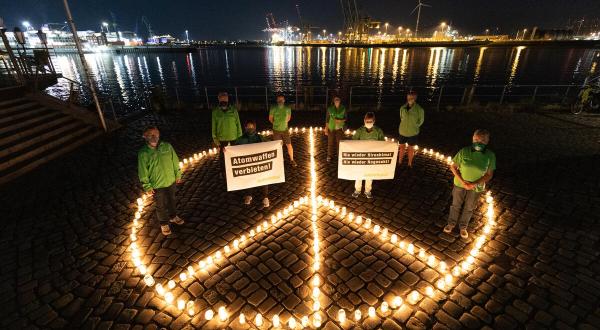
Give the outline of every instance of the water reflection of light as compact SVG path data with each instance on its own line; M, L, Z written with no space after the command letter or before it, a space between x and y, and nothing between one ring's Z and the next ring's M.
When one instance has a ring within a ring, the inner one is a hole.
M162 67L160 60L160 57L157 56L156 58L159 75L161 83L161 85L165 86L165 81L163 72Z
M385 68L386 54L387 48L380 48L379 51L380 53L378 67L378 72L377 76L378 82L378 89L377 93L378 97L377 108L379 109L381 106L383 92L383 88L384 78Z
M399 68L399 56L400 48L395 48L394 51L393 59L392 74L392 84L395 85Z
M520 46L516 48L516 55L515 55L511 69L511 72L508 80L508 84L511 85L515 78L518 67L519 62L521 55L522 50L526 48L525 46Z
M142 57L143 61L143 71L146 77L145 81L146 80L148 84L148 85L152 85L152 78L149 72L149 69L146 56L144 56Z
M325 82L326 76L326 53L327 47L320 47L320 53L319 51L320 60L321 78L322 82Z
M402 82L405 81L405 77L407 70L409 54L407 49L404 49L403 52L400 68L400 79Z
M117 82L119 86L119 92L123 98L123 99L126 103L128 100L127 94L125 93L126 89L126 85L124 79L122 69L122 59L119 55L117 58L113 57L114 66L114 70L116 77Z
M194 67L193 53L189 53L186 57L188 64L188 70L191 76L194 87L195 87L197 82L196 80L195 65Z
M476 64L474 76L473 80L475 84L478 81L480 77L480 73L483 59L485 50L488 48L486 47L481 47L479 51L479 56Z
M230 77L230 71L228 57L228 53L227 49L224 49L225 57L226 71L226 75L229 80Z
M434 47L430 49L430 57L428 62L427 71L426 77L429 85L434 87L437 80L439 68L440 58L445 54L445 48Z
M285 55L283 47L276 46L272 46L268 48L268 56L267 54L268 64L269 78L273 87L274 91L281 91L283 87L282 82L282 78L285 62Z
M359 70L360 78L360 83L363 84L364 82L365 75L366 57L366 52L364 49L360 49L360 72Z
M341 58L341 48L337 48L336 61L336 79L339 85L340 80Z

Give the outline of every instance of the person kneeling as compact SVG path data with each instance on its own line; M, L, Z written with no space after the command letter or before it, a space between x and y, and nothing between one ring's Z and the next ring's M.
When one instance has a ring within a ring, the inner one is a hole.
M256 143L264 142L262 136L256 133L256 123L252 120L248 120L245 124L245 130L244 134L235 141L235 145L240 145ZM263 208L266 208L270 206L270 202L268 196L268 185L264 185L259 187L251 188L245 190L244 203L246 205L250 205L253 198L252 196L252 192L258 193L262 192L263 197L262 202Z
M375 121L375 116L373 112L369 112L365 114L364 121L364 126L360 127L353 136L353 140L375 140L382 141L385 139L383 131L378 127L374 125ZM372 188L372 179L365 179L365 188L364 192L366 197L370 199L372 196L371 192ZM355 198L361 195L362 185L362 180L355 180L355 192L351 195Z

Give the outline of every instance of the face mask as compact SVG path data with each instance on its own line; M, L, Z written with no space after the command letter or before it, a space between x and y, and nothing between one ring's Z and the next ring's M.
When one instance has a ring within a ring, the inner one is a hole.
M364 124L367 129L372 129L374 125L374 123L366 123Z
M151 136L147 137L144 137L148 144L153 145L157 145L159 141L159 137L155 136Z
M248 135L254 135L256 133L256 129L254 128L246 128L245 131Z
M474 142L472 145L472 147L475 151L482 152L485 150L486 146L486 145L480 142Z
M283 101L278 101L277 103L280 107L284 105L286 103Z
M228 104L228 102L226 101L221 101L220 100L219 105L222 109L226 109Z

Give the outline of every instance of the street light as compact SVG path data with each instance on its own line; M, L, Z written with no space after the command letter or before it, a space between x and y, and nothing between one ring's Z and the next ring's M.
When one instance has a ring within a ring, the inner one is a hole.
M387 22L384 24L385 28L385 32L387 35L389 23Z
M185 31L187 43L189 44L189 36L187 28Z
M30 25L29 21L23 21L22 24L25 28L27 30L29 30L31 27L31 23Z
M107 28L106 29L106 32L109 33L109 24L106 22L102 22L101 30L102 32L103 30L102 26L103 27Z

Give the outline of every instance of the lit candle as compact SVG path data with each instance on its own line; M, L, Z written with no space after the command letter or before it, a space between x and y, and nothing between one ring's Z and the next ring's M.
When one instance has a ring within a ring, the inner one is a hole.
M360 310L358 309L356 309L354 313L354 317L355 321L360 321L362 317L362 314Z
M246 322L245 316L244 313L240 313L239 316L239 323L241 324L245 324Z
M181 272L183 273L180 273L180 279L181 281L185 281L187 278L187 274L185 272Z
M366 229L370 228L371 224L371 219L369 218L367 218L365 222L365 228L368 228Z
M317 328L319 328L322 324L322 318L320 314L319 313L315 313L313 317L313 326Z
M443 261L442 260L439 264L439 269L441 272L445 272L447 267L447 264Z
M396 244L398 239L396 234L392 234L391 239L391 243Z
M176 284L175 281L171 280L169 281L168 282L168 288L171 289L175 288Z
M372 306L370 306L368 310L368 313L369 317L375 317L376 313L376 311L374 307Z
M296 326L296 321L292 316L288 321L288 325L290 329L294 329Z
M338 309L338 319L339 323L343 324L346 320L346 313L344 309L340 309L339 311Z
M157 284L156 287L156 292L160 295L162 296L165 292L165 291L164 287L160 284Z
M262 314L257 314L255 317L255 325L258 327L262 326L263 322L263 319Z
M219 307L218 312L219 318L221 322L223 322L227 320L228 316L228 314L224 306L220 306L222 307Z
M209 310L206 310L205 315L205 319L209 321L213 319L214 315L214 313L211 309L207 309Z
M445 288L445 284L446 284L444 279L441 279L437 281L437 286L440 290L444 290Z
M389 307L388 303L384 301L384 303L383 301L380 308L382 313L384 313L384 314L388 312L389 308Z
M306 315L302 317L301 322L302 327L307 327L309 324L309 320L308 315L307 317Z
M408 245L408 251L410 254L414 254L414 246L412 243Z
M395 308L399 308L402 305L403 301L401 297L399 296L395 296L393 302Z
M187 304L187 309L188 315L193 316L195 314L195 310L194 303L193 301L188 301Z
M315 286L316 287L320 285L320 279L318 275L315 275L313 278L312 282L313 286Z
M426 254L424 249L422 248L421 248L418 255L421 259L425 258Z
M434 295L434 291L433 287L429 286L427 287L426 288L426 294L430 297L432 297Z
M412 291L409 298L410 298L410 302L413 304L417 303L420 297L420 294L416 291Z
M173 302L174 297L172 293L170 292L166 292L164 298L165 296L165 300L167 304L169 304Z
M459 267L457 266L455 266L452 271L452 275L456 277L460 275L461 272Z
M436 259L434 255L429 255L427 262L429 266L433 267L435 265Z
M313 302L313 311L318 311L320 308L320 304L318 300L317 300Z
M374 228L374 233L377 234L380 232L380 227L379 225L375 225Z
M180 299L177 302L177 307L179 311L180 309L180 311L184 309L186 304L186 302L184 300Z
M449 284L452 283L453 279L452 275L448 274L447 273L444 277L445 283Z
M273 326L275 327L279 327L280 325L280 320L279 315L274 315L272 319Z
M154 279L151 275L148 274L144 276L144 281L146 285L150 287L154 285L155 284L155 280Z

